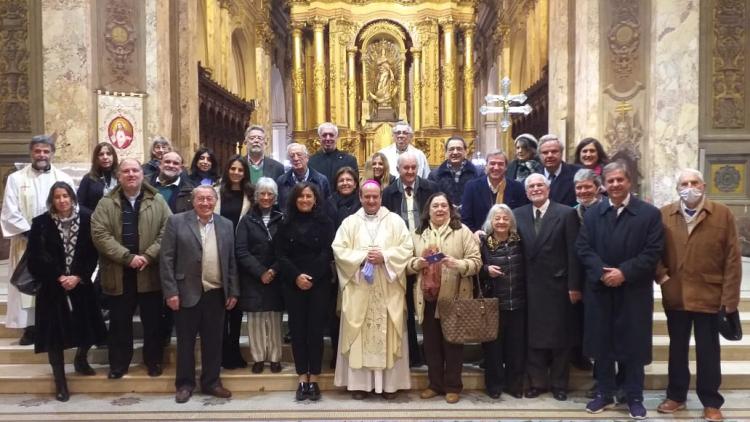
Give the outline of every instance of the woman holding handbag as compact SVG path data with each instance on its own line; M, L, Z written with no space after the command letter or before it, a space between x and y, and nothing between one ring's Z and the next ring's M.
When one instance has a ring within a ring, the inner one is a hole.
M455 297L466 299L473 297L472 276L478 273L481 265L479 247L471 231L461 223L460 218L455 208L445 193L439 192L432 195L427 201L422 213L420 228L414 235L415 255L407 266L407 273L418 275L414 293L417 319L422 324L424 340L424 352L428 367L429 387L421 392L420 398L427 399L444 393L446 402L455 403L459 401L462 388L461 374L463 359L463 345L450 343L445 340L441 326L438 304L444 301L451 301Z
M523 397L523 379L525 371L526 333L526 291L525 268L521 240L516 230L516 221L510 208L504 204L495 204L489 211L482 230L487 234L482 236L480 248L483 264L480 271L480 278L486 296L499 298L500 326L498 337L493 341L483 343L485 358L485 388L489 397L497 399L504 390L517 399Z
M65 182L57 182L52 185L47 201L48 211L33 219L28 242L28 267L31 273L41 283L36 298L36 317L37 333L35 340L35 353L47 352L53 372L56 389L56 399L64 402L70 398L64 371L64 349L78 347L74 362L75 372L84 375L95 375L94 371L87 362L87 352L92 345L105 343L106 328L98 306L91 279L92 274L97 265L98 254L91 240L90 227L91 212L84 208L78 210L76 196L72 187Z

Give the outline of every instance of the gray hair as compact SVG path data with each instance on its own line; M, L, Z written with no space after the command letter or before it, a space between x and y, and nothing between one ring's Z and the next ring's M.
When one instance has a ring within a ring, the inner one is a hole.
M500 213L504 213L510 217L510 224L509 231L513 233L517 232L515 216L509 206L505 204L494 204L490 209L484 222L482 226L482 230L489 236L493 233L492 222L496 214Z
M199 190L210 190L210 192L212 192L213 197L218 200L218 194L213 186L209 185L198 185L193 188L191 192L191 198L195 198Z
M488 161L491 157L496 156L502 156L505 160L507 166L508 162L508 158L504 151L497 149L498 150L493 150L488 153L487 154L485 160Z
M403 160L409 158L413 159L418 166L418 162L416 154L410 151L407 151L400 154L397 159L397 169L399 169Z
M151 149L152 151L154 147L158 145L166 145L170 147L171 149L171 144L169 140L163 136L157 135L159 136L155 136L152 140Z
M256 124L251 124L246 130L244 134L244 136L246 139L249 135L251 131L256 130L262 132L265 137L265 132L264 128Z
M549 189L550 183L550 182L543 174L537 173L531 173L524 181L524 188L527 190L532 179L540 178Z
M258 179L255 185L254 199L257 203L261 192L269 192L273 193L274 197L278 199L278 187L276 183L272 178L266 177L262 177Z
M29 151L31 151L35 145L44 144L50 146L52 154L56 151L55 141L55 137L52 135L37 135L32 137L29 143Z
M514 146L520 146L523 148L537 150L538 140L532 134L524 133L517 136L514 141Z
M555 141L559 145L561 153L562 152L564 152L564 147L558 136L554 134L546 134L539 139L538 149L541 150L542 146L546 143Z
M413 135L413 129L407 122L403 121L398 121L394 126L392 130L393 134L397 133L397 128L402 126L407 128L405 129L408 133Z
M576 186L579 182L590 181L594 183L596 187L600 187L602 183L601 179L592 169L582 168L575 173L573 181Z
M698 170L690 168L685 168L680 170L676 178L676 185L678 188L684 176L690 175L695 176L699 179L701 183L705 183L702 172Z
M300 143L292 142L294 143L290 143L287 147L287 155L288 157L292 148L299 147L302 149L302 153L306 156L310 156L307 148L306 145Z
M602 178L606 181L607 174L615 171L622 171L628 180L632 180L630 172L627 166L623 161L618 160L605 165L602 171Z
M319 125L317 129L317 133L320 138L322 131L326 129L330 129L333 131L335 139L336 138L338 138L339 132L338 127L334 124L330 122L324 122Z

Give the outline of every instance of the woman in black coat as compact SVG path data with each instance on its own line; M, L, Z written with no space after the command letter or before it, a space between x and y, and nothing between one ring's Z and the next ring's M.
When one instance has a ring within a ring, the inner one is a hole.
M276 253L281 274L282 288L289 317L292 341L292 350L299 382L295 397L299 401L309 399L314 401L320 399L320 390L317 382L321 369L323 353L323 336L327 313L332 273L331 262L333 258L331 246L335 232L333 223L323 210L326 208L317 187L307 182L294 185L287 204L288 216L279 228L274 239Z
M194 186L205 185L213 186L218 183L220 170L218 162L214 153L210 148L205 147L201 147L195 153L190 166L190 175L189 177Z
M103 142L96 145L93 151L90 171L82 178L77 193L77 197L79 204L92 212L94 211L100 199L114 189L117 185L117 178L115 174L118 164L118 158L115 149L110 143Z
M273 239L284 217L275 205L278 194L278 187L272 178L260 177L255 187L254 204L250 211L240 220L236 232L236 255L239 267L241 293L238 301L237 308L248 313L248 331L251 355L254 361L252 373L262 373L265 361L270 362L271 373L281 372L282 342L281 323L284 306L281 283L277 278L279 267L274 249Z
M28 242L28 268L40 285L36 298L35 317L36 322L35 353L47 352L54 375L57 401L68 401L69 395L64 370L64 349L78 347L74 362L75 371L82 375L95 375L94 371L87 362L87 352L93 344L105 343L106 329L93 289L91 277L97 265L98 254L91 240L90 223L91 214L87 209L76 210L77 202L73 188L65 182L57 182L51 187L47 202L49 211L33 219Z
M480 248L483 264L479 275L487 297L495 297L499 299L500 323L497 340L483 344L485 355L485 379L486 391L489 397L497 399L504 390L514 397L519 398L523 397L523 379L525 371L526 331L526 291L525 268L521 240L516 230L515 218L510 208L503 204L496 204L490 210L483 226L486 236L482 237Z

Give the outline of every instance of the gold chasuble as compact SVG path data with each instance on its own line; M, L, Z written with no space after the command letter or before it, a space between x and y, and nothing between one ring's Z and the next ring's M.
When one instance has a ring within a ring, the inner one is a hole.
M343 221L332 244L340 286L342 302L339 350L334 383L338 386L347 386L349 390L388 392L410 388L408 361L408 344L405 331L406 307L406 264L413 255L413 245L410 233L401 217L381 207L375 215L369 216L361 209ZM384 257L385 263L375 266L372 277L365 278L362 271L369 247L379 247Z

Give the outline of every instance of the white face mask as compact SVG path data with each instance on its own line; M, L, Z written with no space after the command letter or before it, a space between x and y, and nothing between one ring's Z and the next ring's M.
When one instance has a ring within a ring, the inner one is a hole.
M690 205L694 205L698 203L702 198L704 193L701 189L693 187L694 188L686 188L679 190L679 196L683 202Z

